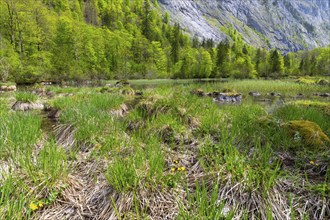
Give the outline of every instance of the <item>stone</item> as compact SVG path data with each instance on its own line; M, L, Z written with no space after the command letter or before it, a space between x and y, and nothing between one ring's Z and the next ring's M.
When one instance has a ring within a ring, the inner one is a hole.
M16 91L17 89L15 85L4 85L0 87L0 91L8 92L11 91Z
M249 92L249 95L255 97L257 97L261 95L259 92Z
M329 93L323 93L318 96L325 97L329 97L330 95Z
M36 103L24 102L18 101L12 106L12 110L19 111L37 110L42 110L44 109L44 105L40 103Z
M237 94L225 93L221 93L215 97L215 100L221 102L232 103L241 102L242 98L241 94Z

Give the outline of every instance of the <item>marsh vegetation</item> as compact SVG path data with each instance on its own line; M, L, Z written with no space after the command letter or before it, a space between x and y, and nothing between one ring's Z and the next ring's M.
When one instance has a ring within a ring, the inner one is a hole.
M71 87L47 86L37 92L35 88L17 92L0 93L0 219L7 219L296 219L330 219L330 99L319 95L329 93L329 87L316 84L303 84L292 81L232 80L228 82L217 82L172 84L160 83L149 87L140 82L116 86L94 87ZM15 111L10 108L18 101L25 103L39 103L43 105L42 110ZM230 103L217 101L217 94L228 94L232 96L234 91L242 97L239 101Z

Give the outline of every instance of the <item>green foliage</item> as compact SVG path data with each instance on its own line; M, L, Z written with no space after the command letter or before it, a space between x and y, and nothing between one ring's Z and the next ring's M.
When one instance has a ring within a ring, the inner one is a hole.
M27 102L33 102L37 101L38 97L38 96L29 92L18 92L18 94L17 92L15 96L16 100L16 101Z
M171 25L169 14L160 15L161 10L158 5L157 1L143 0L130 1L126 0L91 0L87 1L73 0L14 0L0 0L0 36L0 80L5 81L9 80L21 83L33 83L44 80L51 80L56 81L131 78L196 78L219 77L249 78L260 77L280 77L288 75L324 75L329 73L330 67L328 56L330 48L320 48L315 50L286 54L284 61L282 55L276 50L269 51L262 49L256 49L244 43L242 36L233 28L222 28L229 38L217 45L213 39L204 39L201 43L196 36L191 40L183 32L179 24Z
M284 60L282 56L279 52L278 50L274 50L271 52L270 59L270 63L271 73L275 74L275 76L281 76L284 72Z

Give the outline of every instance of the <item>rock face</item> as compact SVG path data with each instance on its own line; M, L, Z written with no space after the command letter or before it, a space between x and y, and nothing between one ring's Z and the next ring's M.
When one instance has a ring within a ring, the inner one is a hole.
M275 48L279 49L284 52L295 51L301 49L313 48L328 45L330 42L330 0L174 0L159 0L160 5L163 10L169 12L173 22L178 22L186 31L192 35L197 35L200 39L205 38L211 38L218 42L225 39L226 35L223 27L228 27L232 26L240 32L246 42L258 47Z

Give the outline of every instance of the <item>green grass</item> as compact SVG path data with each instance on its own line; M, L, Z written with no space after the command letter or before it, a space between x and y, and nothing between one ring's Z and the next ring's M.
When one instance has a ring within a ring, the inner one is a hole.
M29 92L17 92L15 96L16 100L22 102L31 102L31 103L36 101L38 100L38 96Z
M239 92L246 93L253 91L257 91L265 95L266 93L275 92L280 93L283 95L295 95L299 93L310 94L317 92L326 92L328 91L327 87L316 85L307 85L295 83L294 81L288 80L233 80L228 82L216 84L209 84L199 86L206 91L212 89L216 89L220 91L224 88L230 88L234 89Z
M12 86L17 84L14 82L0 82L0 86Z
M9 110L10 97L2 97L5 104L0 106L0 161L10 165L11 173L1 169L0 219L38 219L45 213L53 213L54 217L63 218L57 211L66 204L74 206L79 205L83 211L99 218L157 218L171 216L175 219L230 219L235 218L248 219L254 217L266 216L270 219L278 217L273 209L275 205L282 209L291 209L295 218L301 217L299 207L304 205L311 199L321 202L328 199L330 170L323 171L329 162L329 150L315 151L304 147L288 134L283 125L292 120L307 120L317 123L329 137L329 116L325 110L328 105L328 100L292 101L289 97L301 92L307 95L316 92L325 92L326 88L315 85L303 85L290 81L264 81L252 80L221 82L208 82L201 84L189 84L189 80L182 83L173 85L171 80L159 80L150 82L156 87L142 89L143 96L133 96L129 94L113 93L101 93L99 88L48 87L57 94L48 104L61 111L59 126L72 125L74 132L66 130L68 137L71 133L75 141L72 149L65 148L56 142L56 134L44 132L42 125L43 116L35 112L14 112ZM207 92L221 91L225 88L233 89L246 95L249 91L258 91L263 94L277 91L290 100L276 107L273 112L267 111L267 107L256 102L244 99L242 104L234 105L221 105L213 101L211 97L200 97L191 94L191 90L200 88ZM303 215L311 218L314 214L320 217L321 205L318 211L308 206ZM121 116L114 114L125 104L129 110ZM294 185L289 190L285 184L291 181ZM278 203L274 196L280 197L282 204ZM27 92L20 96L30 97ZM137 81L141 85L149 82ZM37 205L36 211L30 205ZM83 200L87 206L79 203ZM304 181L305 185L297 184Z

